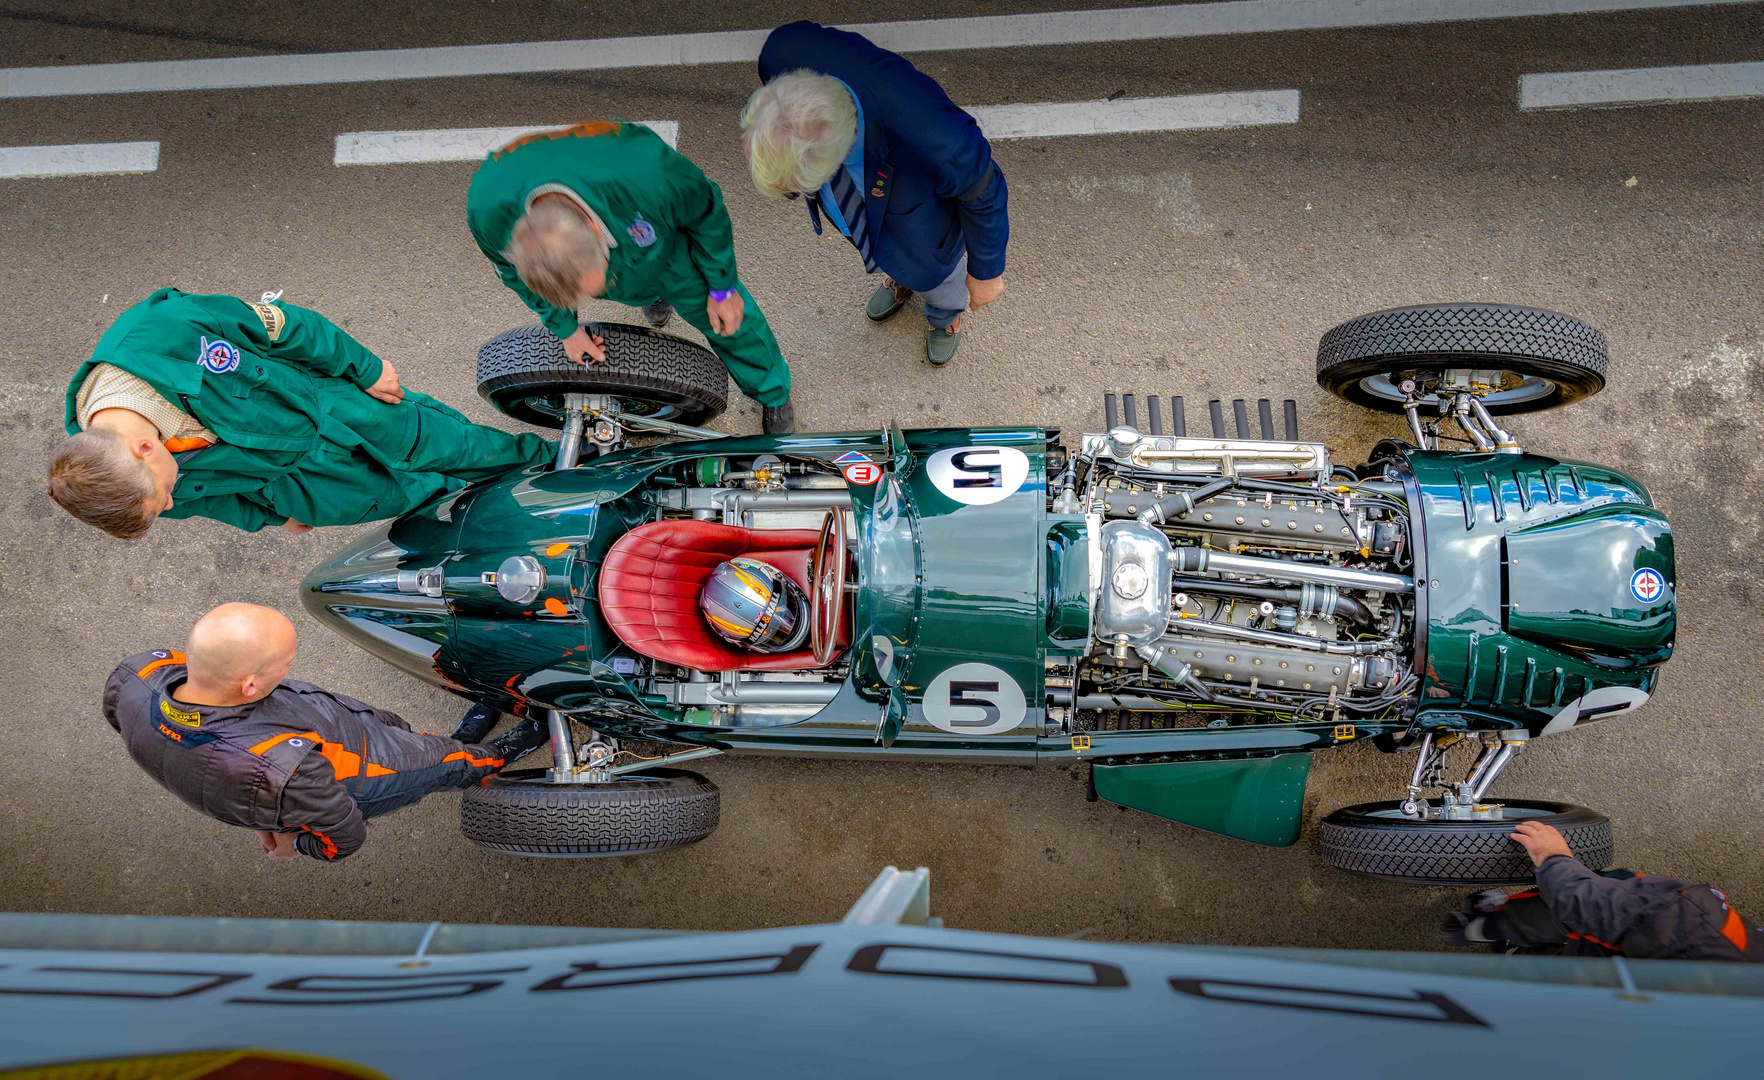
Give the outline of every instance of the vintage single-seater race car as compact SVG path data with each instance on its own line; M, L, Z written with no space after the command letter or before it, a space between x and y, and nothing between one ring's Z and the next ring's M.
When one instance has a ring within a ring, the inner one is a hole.
M1316 364L1320 384L1347 400L1408 417L1409 439L1380 442L1365 463L1347 467L1298 434L1293 403L1213 401L1191 418L1182 397L1108 396L1105 430L1069 439L1036 425L731 437L697 427L724 407L725 373L706 349L651 329L602 323L610 361L587 369L570 363L541 326L493 338L479 353L480 392L509 417L563 429L557 462L462 489L407 515L314 569L301 590L309 611L345 637L417 677L505 712L549 716L552 767L507 770L464 795L462 829L477 844L516 855L575 857L659 851L702 839L719 821L718 789L678 764L725 751L931 761L1087 764L1095 797L1258 844L1295 843L1311 755L1364 740L1412 758L1390 800L1338 809L1320 823L1320 851L1331 866L1388 879L1439 884L1529 881L1530 862L1506 834L1522 818L1554 823L1589 865L1608 866L1614 848L1608 819L1583 807L1487 794L1527 740L1632 711L1647 700L1674 645L1675 576L1671 530L1642 484L1618 471L1523 450L1498 418L1567 403L1602 389L1607 358L1603 334L1563 314L1506 305L1438 304L1363 315L1324 335ZM806 624L780 652L745 649L707 619L700 595L720 565L741 558L804 600ZM619 740L679 747L641 759Z

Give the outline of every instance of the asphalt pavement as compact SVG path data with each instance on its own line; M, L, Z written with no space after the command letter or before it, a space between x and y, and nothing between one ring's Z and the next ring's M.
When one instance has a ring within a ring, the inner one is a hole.
M932 868L934 913L961 928L1143 941L1430 949L1439 917L1460 893L1365 881L1321 865L1309 826L1336 806L1397 796L1409 763L1363 746L1317 756L1297 847L1264 849L1085 799L1083 770L717 759L701 766L724 790L722 828L703 844L659 856L589 861L514 860L480 851L459 837L454 794L373 822L367 848L341 865L264 861L253 837L190 812L133 766L97 711L102 680L123 655L182 643L190 623L215 603L243 599L288 611L303 635L293 676L394 709L425 730L448 731L463 707L333 637L299 611L295 583L356 530L246 534L209 521L161 522L141 542L117 542L67 518L43 494L68 376L119 312L160 286L252 297L267 289L328 314L424 390L487 422L503 422L475 394L472 357L484 339L531 319L476 252L462 221L470 163L334 167L339 132L560 123L598 116L678 120L680 148L724 186L744 277L786 350L804 430L1041 422L1073 433L1100 430L1104 390L1298 399L1303 431L1352 461L1399 425L1328 398L1312 378L1317 336L1343 319L1396 304L1475 299L1550 307L1592 322L1612 341L1611 385L1593 401L1510 424L1530 448L1629 469L1648 483L1676 530L1682 629L1658 695L1638 714L1532 743L1495 793L1582 803L1614 818L1621 865L1720 884L1753 919L1764 915L1764 731L1758 638L1764 389L1764 100L1526 114L1516 107L1520 74L1758 59L1764 6L1746 6L920 54L912 59L967 105L1298 88L1304 103L1296 125L998 142L994 152L1011 185L1012 232L1005 297L970 317L960 355L944 370L925 365L919 307L877 326L861 315L871 284L843 239L814 236L799 205L763 200L746 180L734 120L756 77L747 64L214 91L0 100L0 146L159 139L160 167L147 175L0 181L0 403L19 454L0 477L0 619L7 655L0 674L0 910L529 923L726 929L835 920L882 865ZM751 5L744 10L571 4L181 5L15 2L0 12L0 67L748 29L796 18L877 20L1067 8L1057 3ZM719 424L757 432L758 409L741 401Z

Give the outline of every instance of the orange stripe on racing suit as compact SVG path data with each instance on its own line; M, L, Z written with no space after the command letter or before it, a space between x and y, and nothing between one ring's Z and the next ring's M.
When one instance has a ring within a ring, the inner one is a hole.
M505 763L503 758L472 758L468 752L462 750L450 754L441 759L443 763L463 760L473 767L500 767Z
M167 656L156 659L143 667L136 672L137 677L144 679L150 674L160 668L171 665L182 665L186 663L185 653L175 650L166 650Z
M370 777L396 775L396 770L365 760L363 756L348 750L340 744L325 742L314 732L294 732L280 734L250 747L251 752L260 756L269 749L291 739L303 737L312 739L323 757L331 764L335 778L340 781L362 775ZM444 760L455 760L451 757Z
M618 134L622 127L621 122L611 121L586 121L565 128L529 134L516 139L492 153L491 159L495 160L520 147L537 141L579 137L593 137Z
M339 850L333 839L322 832L307 825L302 824L298 828L318 838L321 844L321 852L327 860L334 860L337 856Z
M1748 950L1748 931L1738 912L1729 905L1725 922L1721 929L1722 935L1728 940L1743 954Z

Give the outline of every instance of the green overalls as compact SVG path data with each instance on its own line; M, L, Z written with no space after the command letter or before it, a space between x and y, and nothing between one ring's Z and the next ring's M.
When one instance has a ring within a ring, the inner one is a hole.
M543 185L565 186L594 211L610 232L605 298L639 307L664 299L706 338L744 393L766 407L782 405L789 399L789 371L760 308L737 278L730 222L719 187L648 128L636 124L598 121L529 136L491 154L477 171L467 195L467 225L503 280L560 340L577 331L576 313L555 307L526 288L503 253L532 193ZM732 336L713 334L706 309L709 290L737 289L745 305L742 324Z
M283 303L251 304L230 296L185 294L167 287L121 314L71 380L66 399L67 434L80 432L75 399L94 365L105 362L134 374L219 436L218 444L176 454L180 472L166 518L208 517L251 531L293 519L310 526L343 525L398 516L449 490L552 459L555 447L535 434L517 435L474 423L439 401L407 389L401 405L385 404L364 392L381 374L381 359L315 311Z

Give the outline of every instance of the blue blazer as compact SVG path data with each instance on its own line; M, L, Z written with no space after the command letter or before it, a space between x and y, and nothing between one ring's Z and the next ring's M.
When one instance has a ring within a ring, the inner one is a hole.
M952 102L939 85L899 55L880 48L862 36L803 20L782 26L770 33L757 62L762 82L801 69L836 77L851 87L863 111L867 219L875 261L891 278L916 291L929 291L941 282L966 246L969 276L985 281L1003 275L1008 237L1007 186L975 119Z

